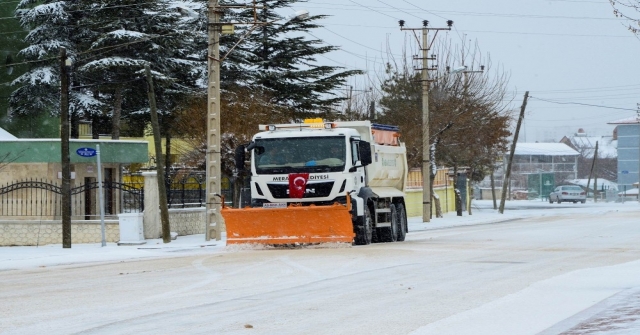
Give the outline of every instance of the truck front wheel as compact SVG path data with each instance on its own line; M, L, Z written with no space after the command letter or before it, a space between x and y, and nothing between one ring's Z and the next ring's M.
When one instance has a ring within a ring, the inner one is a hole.
M356 226L356 230L355 243L357 245L369 245L372 241L372 235L373 233L371 211L367 203L364 207L364 212L362 217L358 218L360 224Z

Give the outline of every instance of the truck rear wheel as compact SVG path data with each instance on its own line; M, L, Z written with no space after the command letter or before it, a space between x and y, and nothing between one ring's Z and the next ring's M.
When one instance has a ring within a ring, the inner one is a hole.
M397 241L404 241L406 237L407 229L407 223L406 212L405 208L403 204L398 204L397 207L397 216L398 228Z
M390 207L390 211L388 219L390 220L390 227L386 227L378 228L378 232L381 240L381 242L393 242L397 241L398 234L398 230L397 210L395 205L391 203Z
M358 220L361 220L361 224L357 225L356 229L355 244L358 245L367 245L371 244L373 232L371 212L369 206L365 204L364 209L364 215Z

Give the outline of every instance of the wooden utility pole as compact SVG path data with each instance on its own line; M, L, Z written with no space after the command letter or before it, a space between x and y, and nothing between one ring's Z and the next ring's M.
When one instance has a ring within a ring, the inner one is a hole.
M70 166L69 143L69 80L66 48L60 47L60 69L61 91L60 113L61 123L60 135L61 137L61 153L62 183L61 187L62 191L61 199L62 229L62 240L63 248L71 248L71 204L70 183L71 177Z
M590 182L595 170L598 151L598 143L596 140L596 145L593 158L589 176L587 185L586 190L588 196L588 191L590 186ZM597 176L595 180L594 178L594 202L597 202Z
M524 114L529 94L529 91L526 91L518 120L511 148L507 168L503 180L503 184L501 197L501 201L499 209L499 213L502 214L504 213L504 209L506 197L507 189L510 179L510 175L513 158L515 151L517 140L518 140L519 132L522 122L524 119Z
M159 123L158 119L154 87L150 69L148 63L145 67L145 71L148 88L148 95L150 107L151 121L153 132L156 160L157 179L159 196L159 205L162 227L163 243L171 243L170 225L168 212L167 197L165 181L165 176L164 159L162 152L161 140Z
M349 86L349 94L347 112L347 120L351 121L352 119L353 121L352 112L352 106L353 90L353 86Z

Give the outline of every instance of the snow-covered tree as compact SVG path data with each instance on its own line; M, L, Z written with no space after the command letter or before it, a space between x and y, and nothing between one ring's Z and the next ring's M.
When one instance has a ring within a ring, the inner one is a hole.
M184 9L194 13L202 6L199 2L162 0L141 2L132 0L70 1L47 1L23 0L17 6L16 15L20 18L22 26L30 31L25 40L30 45L19 53L33 65L28 72L14 81L17 88L10 97L14 115L25 115L44 110L57 115L60 96L58 55L60 47L65 47L72 61L70 106L72 118L81 116L92 121L96 127L106 118L112 120L112 138L119 138L121 114L132 121L145 119L148 108L143 70L145 64L150 64L156 84L159 113L168 115L180 97L193 92L206 76L205 54L195 48L203 46L204 20L197 15L184 15ZM136 128L139 135L144 127L142 121ZM94 136L101 132L96 129Z
M10 96L10 110L13 115L31 117L45 111L54 115L58 113L60 97L59 59L58 55L61 47L65 47L70 54L74 54L76 44L71 37L76 36L76 30L83 28L72 23L72 12L74 8L66 1L53 1L23 0L17 4L16 14L22 27L30 30L25 39L28 46L18 53L26 61L31 63L28 71L13 81L11 85L17 87Z
M156 83L156 97L158 104L158 112L163 115L169 115L179 97L190 92L202 78L205 70L203 55L194 52L192 46L198 32L194 27L199 22L189 16L184 16L179 9L194 4L171 1L142 2L130 0L104 0L102 1L81 1L84 11L94 20L90 24L95 35L82 57L83 61L76 71L92 89L93 93L98 92L100 100L111 102L112 138L118 138L120 131L119 121L122 115L131 115L133 120L136 114L145 114L148 110L148 102L146 98L146 84L143 79L143 66L149 63Z
M256 12L258 21L270 23L260 25L243 41L236 48L232 64L225 64L222 73L224 79L234 79L244 85L264 90L263 96L272 96L270 103L285 107L295 112L289 118L301 118L307 112L329 111L332 105L344 99L335 95L335 89L344 85L346 78L362 72L354 70L343 71L340 67L321 65L316 58L339 48L329 45L307 33L322 26L317 22L326 17L321 15L305 18L291 19L296 0L261 0L257 2L261 7ZM254 9L246 9L241 11L227 14L225 20L252 22L254 18ZM237 26L238 33L232 36L223 38L221 44L227 47L234 44L245 31L256 26ZM230 1L220 1L223 4Z

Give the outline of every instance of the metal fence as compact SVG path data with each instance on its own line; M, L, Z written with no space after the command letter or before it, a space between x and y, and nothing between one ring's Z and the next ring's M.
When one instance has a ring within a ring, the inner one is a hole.
M203 179L183 178L176 183L174 182L168 182L167 193L168 208L182 208L201 207L205 206L206 200L206 186Z
M60 217L61 212L62 189L60 184L44 180L34 180L17 181L6 185L0 185L0 217ZM124 183L104 181L103 189L105 214L114 216L121 213L144 212L144 180L142 176L132 175L123 176ZM168 208L181 208L204 207L206 203L206 188L204 172L194 172L187 174L171 174L166 182ZM99 182L91 182L71 188L72 218L77 219L95 219L99 214ZM233 199L233 187L229 186L220 190L228 203Z
M204 171L191 171L188 173L170 173L166 182L168 208L181 208L204 207L206 204L206 175ZM231 201L233 193L233 188L229 184L227 188L222 187L221 192L227 202Z
M61 216L62 189L60 184L44 180L33 179L15 182L0 186L0 216L7 217L49 217L53 218ZM116 182L103 182L104 207L106 215L115 215L119 213L140 212L144 211L144 190L130 185ZM92 182L70 188L71 206L71 214L74 219L81 219L90 220L99 215L99 182Z

